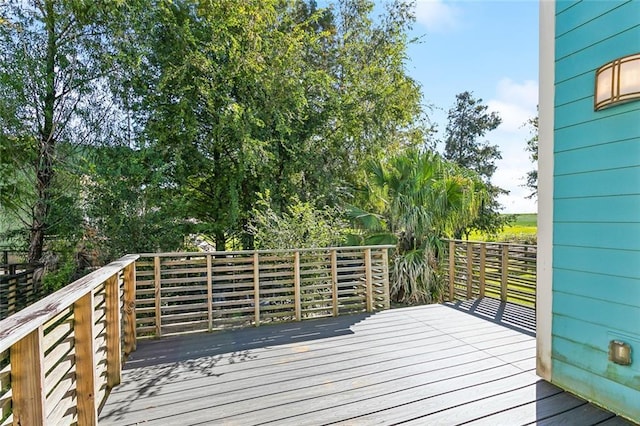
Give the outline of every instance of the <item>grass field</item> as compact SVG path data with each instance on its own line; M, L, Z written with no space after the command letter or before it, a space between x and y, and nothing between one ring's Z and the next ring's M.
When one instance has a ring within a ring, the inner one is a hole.
M496 237L492 237L477 233L473 233L469 236L471 240L482 241L486 241L490 240L497 241L509 241L530 243L535 244L537 239L537 214L534 213L530 214L516 214L514 222L504 228L502 232Z

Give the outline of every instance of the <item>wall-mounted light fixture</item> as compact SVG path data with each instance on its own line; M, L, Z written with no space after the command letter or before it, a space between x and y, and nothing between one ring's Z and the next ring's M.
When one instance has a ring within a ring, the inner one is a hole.
M640 98L640 53L638 53L617 59L602 66L596 71L595 86L594 108L596 111L617 104Z
M616 340L612 340L609 344L609 360L617 364L624 365L630 365L632 361L631 358L631 346L624 342Z

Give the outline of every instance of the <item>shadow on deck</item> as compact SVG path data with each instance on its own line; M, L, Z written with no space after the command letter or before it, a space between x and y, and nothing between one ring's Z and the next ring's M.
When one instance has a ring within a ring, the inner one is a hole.
M476 301L396 309L372 314L364 314L208 334L196 334L142 342L126 364L122 384L114 390L101 414L100 424L190 425L203 424L247 425L252 424L302 425L331 424L485 424L489 425L544 424L627 424L622 420L581 400L538 378L535 373L534 311L491 300Z

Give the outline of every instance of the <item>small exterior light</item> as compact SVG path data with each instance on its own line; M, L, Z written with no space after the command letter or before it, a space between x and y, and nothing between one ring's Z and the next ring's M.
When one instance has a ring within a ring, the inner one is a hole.
M631 365L631 349L630 345L621 341L616 340L612 340L609 344L609 360L617 364L624 365Z
M595 111L617 104L630 101L636 99L640 99L640 53L638 53L617 59L602 66L596 71L595 86L594 107Z

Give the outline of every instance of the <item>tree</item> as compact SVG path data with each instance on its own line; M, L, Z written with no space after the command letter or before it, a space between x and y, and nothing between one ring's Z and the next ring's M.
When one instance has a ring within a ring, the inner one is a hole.
M37 261L42 257L45 237L55 232L53 212L69 193L65 187L64 170L69 165L68 160L75 155L75 146L99 142L106 135L110 102L105 83L109 65L104 59L109 50L110 24L119 21L110 14L118 9L118 3L101 6L94 2L44 0L32 2L7 1L0 12L0 121L0 141L3 147L11 146L14 154L9 161L3 160L6 174L11 175L10 184L12 201L7 207L23 222L28 232L29 261ZM28 183L23 187L16 190L15 182ZM8 188L3 185L2 193Z
M133 51L126 68L131 74L131 93L126 98L135 114L134 122L140 124L140 140L163 155L167 174L177 188L193 217L209 228L207 232L214 237L218 249L223 250L229 237L242 239L244 248L252 248L251 235L246 232L250 213L260 194L270 190L274 212L283 213L294 200L337 205L342 189L355 185L365 161L399 145L420 140L410 123L420 111L418 86L404 72L406 30L411 21L410 10L404 2L394 2L386 18L376 25L369 17L374 2L361 0L342 0L336 9L318 9L313 2L250 1L224 0L213 4L184 0L162 4L132 27L139 49Z
M367 244L396 244L396 249L392 259L391 289L394 298L399 301L430 302L439 300L442 289L442 281L439 275L438 259L443 250L440 239L451 235L455 230L468 225L477 217L479 207L486 195L484 185L476 173L461 168L452 163L444 161L438 154L411 149L389 159L370 162L367 169L367 185L364 189L368 203L364 206L350 208L350 217L362 231L357 242Z
M468 238L470 230L474 229L491 234L497 233L504 225L507 219L500 215L501 207L497 199L499 195L508 193L507 191L491 184L491 179L496 169L495 161L502 158L497 145L491 145L486 141L478 140L500 125L502 120L496 112L489 112L488 107L482 103L482 99L476 99L471 92L464 92L456 95L456 104L448 111L448 122L445 135L445 147L444 158L457 164L461 167L474 171L481 177L487 188L488 197L482 205L479 216L472 224L456 230L455 237L460 238L464 235Z
M528 188L532 191L527 198L532 198L537 197L538 181L538 172L537 168L538 156L538 116L528 119L525 125L529 126L531 137L527 140L527 144L525 149L529 154L530 160L536 167L528 172L526 176L526 181L524 186Z

